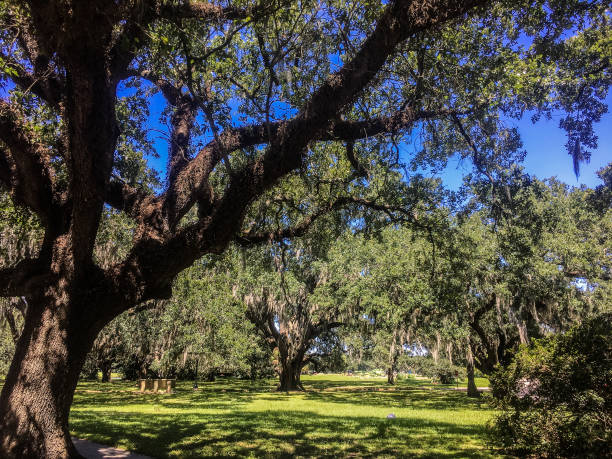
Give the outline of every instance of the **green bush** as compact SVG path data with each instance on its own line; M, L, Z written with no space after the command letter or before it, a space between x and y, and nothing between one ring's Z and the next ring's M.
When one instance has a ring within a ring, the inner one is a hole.
M414 356L403 354L398 359L397 369L401 372L408 373L409 371L415 374L432 378L434 377L435 373L436 364L431 356Z
M451 365L449 361L444 359L440 359L437 365L434 366L433 369L432 379L443 384L454 384L457 378L465 377L465 371L463 368L453 365Z
M454 374L450 365L438 365L435 370L434 380L439 382L442 384L451 384L455 382Z
M522 346L509 365L498 370L491 378L492 391L501 413L494 422L493 436L511 452L520 455L533 455L541 457L606 457L612 449L612 314L605 314L591 319L563 334L534 341L530 347Z
M401 372L406 373L410 372L430 378L435 381L445 384L451 384L455 383L456 378L455 374L458 374L460 378L465 378L465 368L453 365L446 359L439 359L437 364L431 356L410 356L406 355L399 358L398 363L398 368Z

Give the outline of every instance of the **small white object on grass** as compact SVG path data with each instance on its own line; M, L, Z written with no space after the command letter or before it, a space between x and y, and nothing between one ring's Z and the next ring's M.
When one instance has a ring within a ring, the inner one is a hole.
M394 413L391 413L387 415L387 419L395 419L396 417Z

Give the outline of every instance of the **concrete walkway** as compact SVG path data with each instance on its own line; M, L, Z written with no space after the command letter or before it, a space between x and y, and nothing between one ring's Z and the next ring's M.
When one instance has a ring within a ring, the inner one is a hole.
M111 447L80 439L72 438L74 444L78 452L87 459L153 459L148 456L138 454L125 450Z
M467 388L465 387L437 387L434 389L441 390L451 390L458 391L467 392ZM487 392L491 390L490 387L477 387L477 390L481 392Z

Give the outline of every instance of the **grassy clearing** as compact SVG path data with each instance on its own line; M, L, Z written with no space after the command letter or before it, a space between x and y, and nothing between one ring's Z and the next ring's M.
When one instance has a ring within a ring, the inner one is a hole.
M493 413L484 401L470 399L463 393L444 390L432 390L426 381L410 379L400 381L391 391L382 378L363 378L338 375L303 376L307 392L286 394L274 391L276 381L252 382L221 379L214 383L202 383L200 391L192 391L190 382L180 382L174 395L135 393L136 384L127 382L100 383L82 382L77 388L70 418L70 428L73 435L105 444L122 447L156 457L192 457L223 456L262 457L406 457L477 458L500 457L488 449L485 439L485 425ZM397 419L386 419L389 413L394 413Z

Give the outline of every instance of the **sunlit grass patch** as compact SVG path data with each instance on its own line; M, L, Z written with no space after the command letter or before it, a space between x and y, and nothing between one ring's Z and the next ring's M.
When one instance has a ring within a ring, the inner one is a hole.
M408 457L496 457L495 453L488 450L485 439L485 425L493 413L484 401L471 399L461 392L429 389L430 385L420 380L406 379L390 389L383 378L362 378L340 375L304 376L305 393L276 393L274 380L256 382L221 379L213 383L201 383L199 391L193 391L191 382L178 382L175 394L142 394L136 391L136 384L128 382L98 383L84 382L77 387L69 424L73 435L106 444L127 448L156 457L206 457L210 456L273 457ZM386 419L391 412L396 419Z

